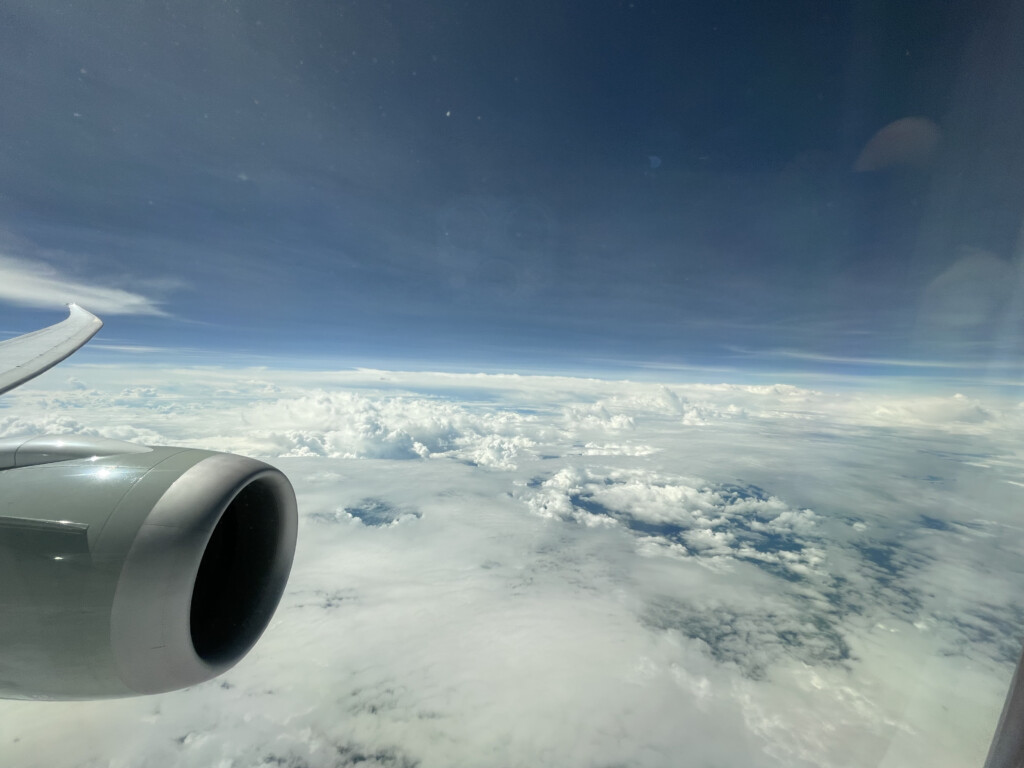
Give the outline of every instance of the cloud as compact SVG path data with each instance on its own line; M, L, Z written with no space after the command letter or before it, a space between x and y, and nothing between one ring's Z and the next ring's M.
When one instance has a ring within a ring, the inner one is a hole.
M167 348L142 345L114 344L94 343L90 347L95 350L102 350L114 352L120 352L132 354L140 354L167 353Z
M658 384L569 378L371 371L316 372L69 364L67 374L11 393L0 404L0 435L75 432L259 454L285 469L299 496L300 532L293 575L275 620L249 657L219 680L177 693L125 701L74 703L0 702L8 762L57 768L82 765L489 765L672 764L682 753L694 764L804 767L925 763L943 767L981 762L1001 705L1024 623L1020 561L1024 535L1017 521L1024 467L1017 458L1024 407L995 397L813 390L784 385Z
M765 352L753 353L759 355L774 356L818 362L895 367L918 368L965 368L969 365L952 362L906 359L866 357L854 357L822 354L795 350L770 350Z
M542 516L575 521L587 526L619 524L642 538L654 538L677 545L676 551L685 556L746 561L792 581L814 578L822 560L820 536L815 533L815 513L810 510L796 510L756 486L725 485L713 487L703 481L669 476L643 469L601 471L596 469L574 470L562 469L547 481L537 484L523 497L528 506Z
M0 300L23 306L38 308L49 308L62 306L68 303L77 303L100 315L167 315L155 301L140 294L117 288L106 287L75 280L62 275L54 267L41 263L0 255Z

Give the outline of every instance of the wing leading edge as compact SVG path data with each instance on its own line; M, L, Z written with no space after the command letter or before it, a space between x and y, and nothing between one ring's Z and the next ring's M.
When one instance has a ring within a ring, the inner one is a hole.
M0 395L39 375L63 360L82 346L98 332L103 324L100 319L76 304L68 304L69 316L60 323L20 336L0 342Z

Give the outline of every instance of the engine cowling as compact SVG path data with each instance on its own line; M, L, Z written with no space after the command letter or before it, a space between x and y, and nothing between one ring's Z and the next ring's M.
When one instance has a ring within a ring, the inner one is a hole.
M110 440L46 437L30 440L0 441L0 696L15 698L70 699L124 696L162 692L203 682L229 669L249 651L269 623L287 583L295 547L298 514L293 489L283 473L262 462L235 455L201 450L142 446Z

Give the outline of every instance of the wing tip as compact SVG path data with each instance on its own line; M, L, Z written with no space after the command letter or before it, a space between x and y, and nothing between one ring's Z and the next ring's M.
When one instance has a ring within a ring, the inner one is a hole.
M80 319L89 322L95 326L98 331L103 325L103 321L98 317L87 310L75 302L70 302L66 304L69 314L69 318L77 316Z
M100 319L77 304L68 303L68 318L54 325L0 342L0 347L11 353L0 368L0 395L32 379L61 362L88 342L104 326Z

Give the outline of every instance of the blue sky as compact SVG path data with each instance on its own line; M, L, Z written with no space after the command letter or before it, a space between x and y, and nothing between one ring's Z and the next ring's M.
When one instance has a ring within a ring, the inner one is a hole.
M165 8L134 4L6 3L0 30L0 311L0 329L13 332L51 321L64 295L88 305L90 285L128 292L128 305L100 306L108 345L142 345L282 358L572 370L643 366L929 374L967 370L1010 379L1018 375L1020 274L1015 252L1023 207L1024 112L1013 74L1024 69L1020 11L1005 3L904 3L897 6L819 2L687 4L640 2L526 3L175 3ZM11 286L42 269L54 290L35 302ZM862 163L875 132L908 116L920 119L900 137L891 135Z

